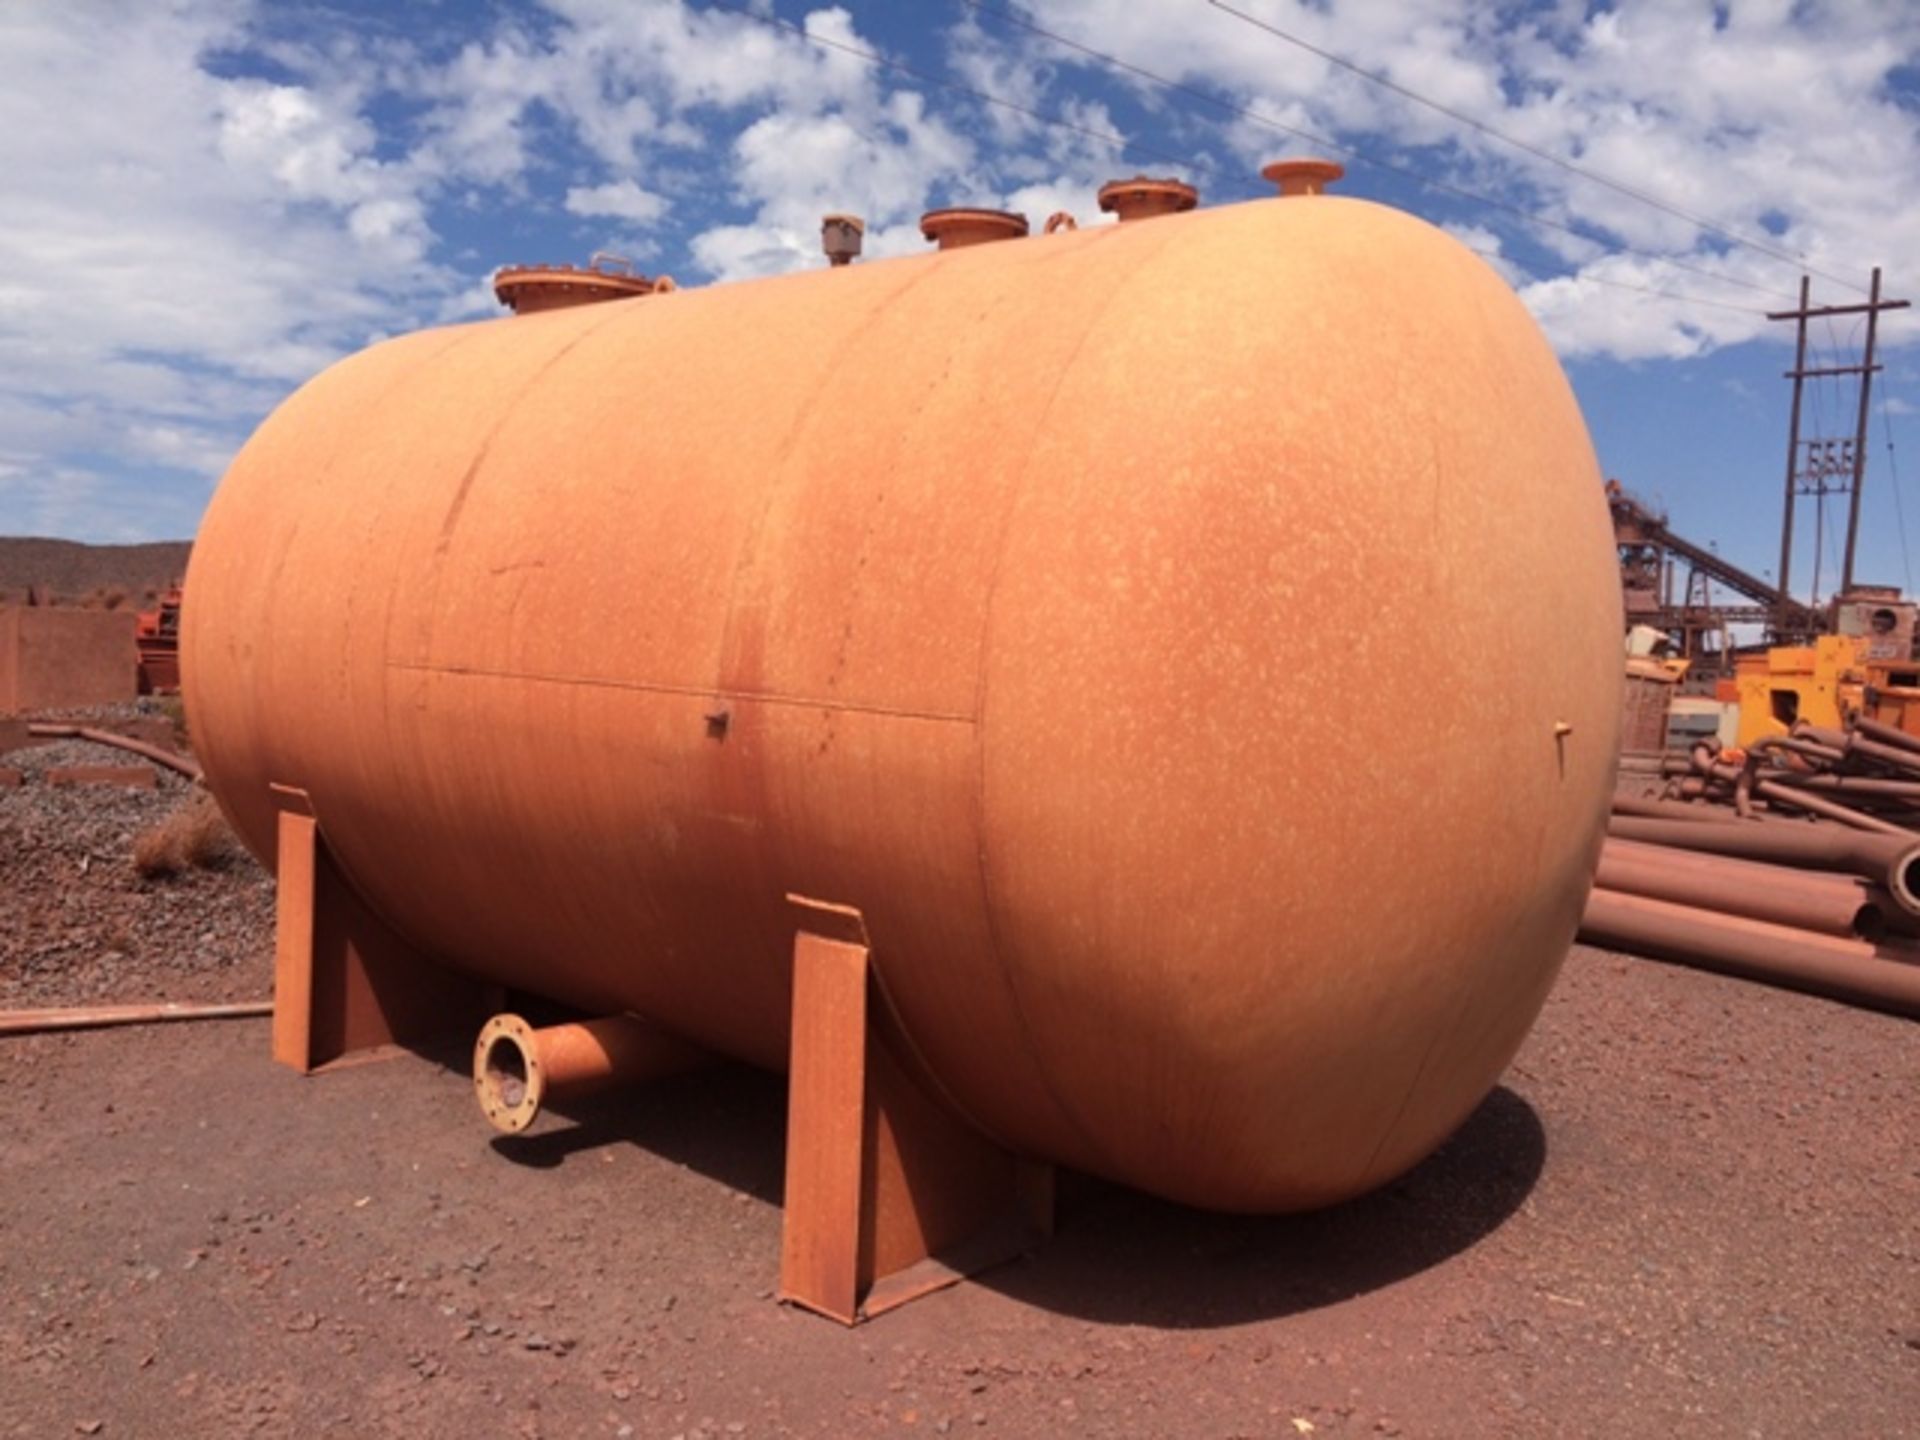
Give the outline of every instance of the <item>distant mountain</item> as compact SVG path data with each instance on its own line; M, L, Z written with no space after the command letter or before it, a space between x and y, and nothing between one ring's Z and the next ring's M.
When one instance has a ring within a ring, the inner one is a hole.
M192 543L188 541L158 542L128 545L91 545L55 539L24 537L0 537L0 603L19 603L31 586L45 603L142 606L184 576Z

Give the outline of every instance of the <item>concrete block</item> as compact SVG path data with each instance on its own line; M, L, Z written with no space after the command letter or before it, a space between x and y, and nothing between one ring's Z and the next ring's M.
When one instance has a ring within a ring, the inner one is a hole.
M132 766L88 765L49 769L45 774L46 782L56 786L87 785L111 785L142 789L157 789L157 775L153 767L140 765Z
M0 606L0 714L15 714L48 709L130 701L137 696L138 660L134 639L136 616L132 610L111 611L39 606Z

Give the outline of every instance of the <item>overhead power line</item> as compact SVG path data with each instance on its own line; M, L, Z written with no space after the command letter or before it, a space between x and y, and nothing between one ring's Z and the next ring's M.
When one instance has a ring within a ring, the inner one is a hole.
M1235 194L1261 194L1248 179L1201 160L1155 149L1116 133L1065 120L1025 104L959 82L948 80L871 50L809 31L799 23L749 9L742 0L708 0L709 4L770 28L783 30L817 46L852 56L871 66L904 75L928 85L1023 115L1041 124L1215 177ZM1556 227L1626 254L1638 254L1505 204L1428 178L1300 130L1300 137L1366 164L1403 172L1419 182L1518 213L1520 217ZM1599 284L1686 304L1695 304L1762 316L1766 311L1702 297L1666 291L1588 274L1582 278ZM1708 271L1696 271L1710 278L1772 291ZM1499 253L1468 245L1486 258L1507 259ZM1643 255L1643 259L1672 264L1666 257Z
M1895 502L1897 524L1902 556L1906 592L1912 594L1914 587L1897 465L1897 460L1887 395L1884 387L1881 396L1881 415L1888 459L1890 486Z
M1707 306L1733 312L1764 317L1768 312L1756 307L1741 305L1645 286L1588 273L1569 277L1576 282L1587 281L1610 287L1690 304Z
M814 45L852 56L870 65L904 75L931 86L1016 113L1052 128L1113 145L1123 152L1131 151L1168 163L1215 176L1244 194L1259 193L1245 177L1233 176L1204 161L1155 149L1116 133L1066 120L1013 100L926 72L880 53L809 31L804 25L747 8L740 0L708 0L709 4L771 28L787 31Z
M1813 268L1804 257L1783 250L1671 204L1641 190L1562 157L1413 90L1221 0L1205 0L1208 5L1278 39L1314 55L1328 63L1493 139L1734 243L1849 288L1864 291L1859 284Z
M1694 274L1704 278L1771 296L1787 296L1784 290L1623 244L1587 228L1560 221L1514 203L1440 179L1412 167L1384 159L1332 139L1279 120L1054 32L1012 11L977 0L957 0L962 5L1174 93L1305 142L1355 162L1402 176L1428 189L1488 207L1618 253Z
M1562 277L1574 283L1591 283L1684 304L1706 306L1743 314L1765 317L1769 313L1761 309L1643 285L1589 273ZM1511 262L1511 258L1497 251L1461 242L1468 249L1491 261Z

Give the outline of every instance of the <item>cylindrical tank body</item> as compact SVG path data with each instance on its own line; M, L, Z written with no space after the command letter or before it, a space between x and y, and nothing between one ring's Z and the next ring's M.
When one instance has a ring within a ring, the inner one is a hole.
M272 857L271 782L306 788L333 853L374 908L410 939L467 971L603 1012L629 1009L717 1050L778 1068L788 1048L793 891L865 912L884 1000L949 1104L1005 1145L1205 1206L1270 1211L1331 1202L1391 1178L1434 1148L1491 1088L1542 1004L1579 920L1607 814L1620 700L1619 595L1602 483L1576 403L1546 343L1509 289L1475 256L1420 220L1361 201L1267 200L1110 227L414 334L340 362L289 398L240 453L204 519L187 588L183 663L191 721L212 789L257 854Z

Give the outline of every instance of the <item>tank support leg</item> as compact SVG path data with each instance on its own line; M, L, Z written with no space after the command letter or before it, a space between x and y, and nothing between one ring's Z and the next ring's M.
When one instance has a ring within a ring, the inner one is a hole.
M276 784L271 788L278 808L275 997L272 1038L274 1059L306 1074L349 1057L366 1057L450 1033L465 1035L501 1002L497 988L457 975L415 951L391 931L354 892L332 859L307 792Z
M1053 1169L1013 1156L964 1122L916 1078L902 1045L889 1039L884 1006L876 992L864 921L858 910L792 896L801 920L795 943L788 1135L780 1297L851 1325L1016 1256L1051 1233Z

